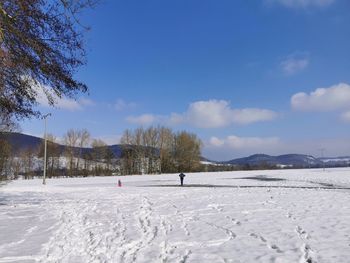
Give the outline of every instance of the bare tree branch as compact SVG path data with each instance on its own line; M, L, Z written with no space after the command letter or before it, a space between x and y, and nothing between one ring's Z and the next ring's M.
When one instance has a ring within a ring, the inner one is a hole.
M15 116L17 119L41 115L35 108L37 91L33 88L33 83L47 86L53 93L60 97L73 97L78 93L87 91L87 85L73 78L77 69L86 63L83 36L87 28L80 23L79 15L83 9L95 7L97 0L55 0L51 1L37 0L2 0L0 4L0 108L1 112ZM53 105L54 101L49 99Z

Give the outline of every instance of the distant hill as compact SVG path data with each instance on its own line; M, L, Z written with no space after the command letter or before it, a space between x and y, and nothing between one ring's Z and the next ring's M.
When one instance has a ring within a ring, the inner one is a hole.
M350 156L344 156L342 157L333 157L319 158L319 160L320 160L326 164L328 166L332 166L344 164L342 165L349 165L350 163Z
M288 154L276 156L272 156L264 154L255 154L248 157L233 159L229 161L221 162L217 161L217 162L201 157L201 162L204 164L220 165L218 164L229 165L239 165L243 166L245 165L256 166L264 164L283 167L285 166L296 167L321 167L324 163L326 167L343 166L350 166L350 156L340 157L334 157L316 158L310 155L298 154ZM43 139L34 136L18 133L0 133L0 139L4 139L11 144L13 153L17 154L26 149L38 149L42 143ZM120 158L122 154L122 145L110 145L108 147L113 153L116 158ZM81 148L81 154L90 153L92 148ZM59 145L62 153L66 150L66 146L62 145ZM159 150L154 149L156 153ZM128 146L131 148L134 146Z
M0 139L7 141L11 146L12 151L14 154L18 154L22 151L30 149L38 149L42 143L42 139L34 136L19 133L15 133L1 132L0 135Z
M276 156L272 156L264 154L257 154L247 157L243 158L235 159L225 162L226 163L236 165L247 165L245 164L254 165L266 164L273 165L287 165L296 166L321 165L322 161L314 157L309 155L297 154L289 154Z
M256 154L248 157L240 158L231 160L226 162L222 162L223 164L240 165L247 165L256 166L264 164L284 167L282 166L297 167L319 167L324 165L328 167L335 166L346 166L350 164L350 157L338 157L316 158L310 155L298 154L288 154L276 156L272 156L264 154Z
M10 133L2 132L4 133L0 133L0 139L6 140L11 146L12 150L12 152L16 155L25 150L30 149L34 150L39 148L43 142L43 140L44 139L33 136L19 133ZM112 146L108 146L108 147L113 153L116 158L120 158L122 153L121 145L110 145ZM81 151L82 154L90 153L92 150L92 148L82 148ZM60 148L62 153L66 150L66 146L59 144L58 145Z

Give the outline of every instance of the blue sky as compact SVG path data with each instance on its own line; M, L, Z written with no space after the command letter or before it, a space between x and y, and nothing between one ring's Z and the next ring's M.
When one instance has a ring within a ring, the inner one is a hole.
M76 101L65 99L58 100L56 109L47 107L44 99L38 96L41 111L54 113L49 122L49 132L61 138L69 128L89 130L93 137L104 139L108 143L117 143L124 129L161 124L169 126L176 130L187 130L196 133L203 141L203 155L214 160L224 160L256 153L280 154L293 152L320 155L319 148L325 148L328 156L350 155L350 17L348 13L350 2L346 0L219 0L165 0L135 1L104 0L97 8L84 13L82 20L93 28L86 36L87 64L76 75L78 79L87 83L90 89L89 94L78 94ZM24 133L42 136L43 124L41 120L29 120L21 124Z

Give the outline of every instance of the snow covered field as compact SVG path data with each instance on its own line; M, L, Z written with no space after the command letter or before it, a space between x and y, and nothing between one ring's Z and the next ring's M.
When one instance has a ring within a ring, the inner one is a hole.
M121 188L116 187L118 177L59 179L48 180L46 186L41 185L41 180L16 181L0 188L0 262L148 262L350 262L350 168L346 169L310 170L286 170L187 174L185 181L186 187L178 187L179 180L177 175L163 175L119 177L124 184Z

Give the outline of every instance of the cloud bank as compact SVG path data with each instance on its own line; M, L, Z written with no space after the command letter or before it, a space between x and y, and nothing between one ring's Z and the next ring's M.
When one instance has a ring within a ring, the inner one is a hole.
M114 107L117 111L130 110L135 108L136 107L136 103L132 102L127 102L121 99L117 99L117 100L114 105Z
M309 63L309 56L305 53L295 53L290 55L285 58L280 62L280 66L284 74L288 76L294 75L304 70L308 67Z
M220 139L216 137L211 137L209 141L209 146L216 147L225 147L238 150L239 149L259 149L263 147L272 147L277 145L280 141L281 140L277 137L268 137L264 138L258 137L241 137L233 135L230 135L223 139Z
M349 155L350 142L350 138L319 138L304 140L285 140L278 137L242 137L235 135L231 135L224 138L212 137L204 143L203 154L206 157L212 160L219 160L217 161L230 160L236 158L245 157L254 154L261 153L273 155L277 155L293 153L306 154L310 154L316 157L321 155L320 154L319 148L325 148L325 156L345 156Z
M198 101L190 104L185 113L173 113L169 116L164 116L149 114L145 114L138 116L129 116L126 120L131 123L141 125L152 124L156 122L160 122L172 125L187 124L199 128L219 128L229 126L233 124L245 125L265 121L270 121L276 118L278 114L272 110L256 108L235 109L231 107L229 102L224 100L210 100L206 101Z
M338 110L346 108L350 108L350 85L345 83L341 83L327 88L319 88L309 94L302 92L294 94L291 99L291 105L294 110L303 111L331 111Z
M95 104L92 100L84 98L81 98L77 100L65 97L60 97L56 94L48 87L41 85L34 85L34 90L36 94L36 101L40 106L45 107L52 107L51 103L50 105L47 95L48 96L53 100L55 108L71 111L78 111L84 109L85 107L92 106Z
M134 124L144 126L151 125L156 122L158 122L159 118L160 117L150 114L143 114L139 116L130 116L126 118L126 121L132 124Z

